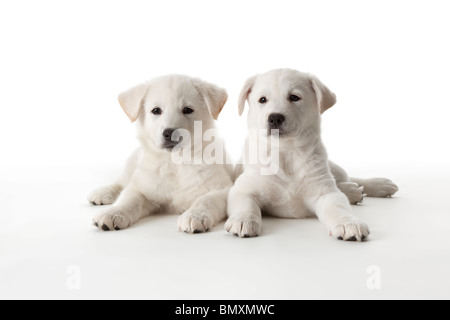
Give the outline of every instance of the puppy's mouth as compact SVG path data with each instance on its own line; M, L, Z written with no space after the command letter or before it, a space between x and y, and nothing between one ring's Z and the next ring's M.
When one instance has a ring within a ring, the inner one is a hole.
M161 148L170 152L171 151L183 141L183 136L179 137L179 141L164 141L162 145L161 144Z
M269 129L271 128L267 129L267 135L270 136L275 136L284 137L288 135L289 134L284 128L274 129Z
M162 145L162 149L164 149L168 151L172 151L176 146L178 143L173 144L165 143Z

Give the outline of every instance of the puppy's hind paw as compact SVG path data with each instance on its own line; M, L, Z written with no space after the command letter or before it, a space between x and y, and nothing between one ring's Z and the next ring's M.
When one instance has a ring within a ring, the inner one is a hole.
M355 205L359 203L362 203L364 198L366 195L364 191L364 187L359 187L357 183L351 182L343 182L338 184L339 189L346 195L350 203L350 204Z
M384 178L372 178L364 181L364 189L369 197L379 197L384 198L391 197L400 190L399 189L398 186L388 179Z

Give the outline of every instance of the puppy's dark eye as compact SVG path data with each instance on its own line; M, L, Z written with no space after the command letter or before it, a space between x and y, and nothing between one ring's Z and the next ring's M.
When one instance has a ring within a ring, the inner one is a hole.
M150 112L155 115L160 115L162 114L162 110L158 107L155 108Z
M183 110L183 114L191 114L195 111L194 110L188 107L185 107Z
M259 103L263 104L267 103L267 98L266 97L262 97L259 99Z
M290 101L294 102L298 102L297 101L301 100L301 97L300 97L296 95L292 95L289 97Z

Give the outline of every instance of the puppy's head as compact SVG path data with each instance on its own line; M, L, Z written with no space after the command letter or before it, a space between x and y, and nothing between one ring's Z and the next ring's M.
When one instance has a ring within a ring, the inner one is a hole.
M272 130L279 130L280 137L297 136L305 132L312 131L317 132L320 122L320 115L336 103L336 96L314 76L294 70L286 69L280 69L267 72L267 73L253 77L247 80L241 92L239 99L239 114L242 115L247 100L250 108L248 119L249 129L265 129L270 136Z
M189 132L192 138L194 134L194 125L195 121L201 121L203 132L214 127L214 123L226 102L228 96L225 90L206 82L185 76L174 75L157 78L147 83L134 87L119 95L119 103L132 122L138 120L138 129L140 133L140 138L148 145L155 149L171 151L180 141L176 134L180 129Z

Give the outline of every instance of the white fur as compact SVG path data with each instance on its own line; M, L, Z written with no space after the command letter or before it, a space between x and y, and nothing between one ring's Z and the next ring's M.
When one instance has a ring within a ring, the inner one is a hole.
M93 221L98 228L105 231L125 229L143 217L160 212L182 214L178 221L178 230L190 233L205 232L226 218L226 203L228 191L232 185L231 170L224 165L190 164L176 164L172 162L170 149L162 148L164 141L163 132L167 129L185 129L194 137L194 121L201 121L203 131L214 128L214 121L218 116L227 99L226 91L206 82L184 76L173 75L158 78L130 89L119 96L119 102L131 121L137 120L138 135L142 146L132 154L120 179L114 184L94 190L87 199L97 205L117 203L96 216ZM152 115L152 110L158 106L162 111L161 115ZM185 107L193 108L194 114L182 114Z
M364 195L363 186L367 187L364 182L368 182L375 190L382 184L384 193L373 192L372 195L387 196L396 192L396 186L388 180L378 181L357 181L351 182L344 170L336 165L328 162L327 154L320 135L321 114L336 103L336 96L314 76L293 70L274 70L262 75L250 78L244 85L239 100L239 114L243 113L246 100L249 104L248 127L252 130L267 130L260 136L270 144L267 133L269 115L275 113L285 115L282 131L287 133L280 137L279 152L280 156L279 171L274 175L261 175L261 165L245 163L242 174L237 180L228 197L228 220L225 226L227 231L241 237L251 237L259 235L262 231L262 213L283 218L301 218L317 216L333 237L345 240L360 241L368 237L370 231L368 225L353 216L349 201L355 204L361 201ZM288 99L292 95L300 96L302 100L294 102ZM266 97L267 103L260 103L261 97Z

